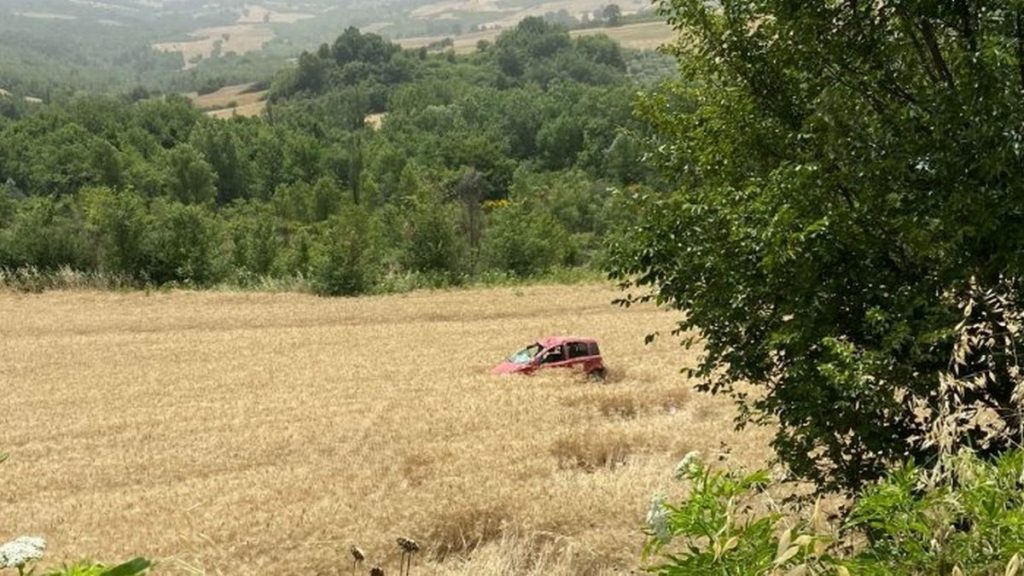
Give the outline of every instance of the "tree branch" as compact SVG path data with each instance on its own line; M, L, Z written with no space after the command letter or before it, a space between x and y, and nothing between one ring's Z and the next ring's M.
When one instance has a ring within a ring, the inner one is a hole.
M1017 43L1016 50L1022 91L1024 91L1024 8L1018 8L1016 11L1016 37Z
M919 24L925 44L928 50L938 74L952 91L956 90L955 82L943 56L936 37L934 28L929 18L921 18Z
M933 69L926 54L923 46L914 29L913 24L908 14L903 11L899 11L902 20L904 24L905 30L912 43L925 71L929 78L934 83L938 83L940 79Z
M960 10L961 28L961 32L966 40L969 50L973 53L978 52L978 45L976 32L976 28L974 24L975 16L974 10L972 10L972 0L958 0L957 5Z

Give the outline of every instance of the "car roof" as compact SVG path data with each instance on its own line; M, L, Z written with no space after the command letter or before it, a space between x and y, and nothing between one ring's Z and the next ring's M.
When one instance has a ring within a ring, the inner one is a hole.
M545 348L559 345L567 342L596 343L596 340L591 338L563 336L549 336L538 341Z

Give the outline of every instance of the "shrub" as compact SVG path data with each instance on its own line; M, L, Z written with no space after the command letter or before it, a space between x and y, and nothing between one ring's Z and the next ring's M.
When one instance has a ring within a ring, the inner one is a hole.
M948 475L937 479L932 471L907 465L862 491L854 500L840 529L834 529L825 521L820 505L800 511L795 518L784 518L765 491L770 483L767 472L714 471L693 455L686 456L677 469L677 477L689 483L689 494L679 505L669 505L656 496L647 518L645 555L657 557L650 571L661 575L694 574L771 574L782 573L910 576L922 574L1018 574L1024 547L1024 494L1021 490L1024 452L1017 450L988 463L967 450L944 461Z
M499 207L489 214L482 245L483 260L486 267L492 270L509 272L520 278L539 275L564 262L572 251L570 238L562 225L547 213L531 209L523 203L516 202Z
M13 268L31 266L45 270L54 270L64 266L79 268L88 267L92 260L79 224L80 217L69 200L45 197L33 197L16 203L17 208L9 226L4 230L0 230L0 266Z
M177 282L200 286L207 286L219 280L221 269L218 260L221 237L220 223L208 207L200 205L186 205L171 201L155 201L152 206L153 227L147 238L148 270L149 277L157 283Z
M459 210L457 206L442 201L435 197L427 197L416 201L407 220L406 241L403 260L407 269L429 275L439 275L452 283L457 283L468 270L467 264L469 246L459 227Z
M380 276L382 263L380 237L376 224L365 210L355 207L332 219L325 239L320 248L315 267L314 289L317 294L332 296L350 296L368 293L375 288Z
M116 192L108 188L96 188L83 191L86 221L93 235L97 238L100 248L99 259L101 269L105 272L110 272L132 276L138 274L145 258L144 241L147 232L148 220L145 204L141 197L130 191Z

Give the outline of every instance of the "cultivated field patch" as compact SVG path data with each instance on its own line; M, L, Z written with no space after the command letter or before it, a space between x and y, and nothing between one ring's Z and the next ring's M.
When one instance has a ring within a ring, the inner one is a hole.
M231 52L242 54L261 50L266 43L273 39L274 33L270 27L262 24L237 24L233 25L203 28L187 34L192 40L159 43L152 45L155 50L166 52L182 52L185 70L194 67L203 59L211 57L218 51L223 54Z
M619 42L624 48L639 49L653 49L672 41L677 34L667 23L660 22L648 22L611 27L590 28L570 31L570 35L574 37L604 34ZM482 40L493 42L504 29L489 29L452 37L454 51L459 54L473 53L477 48L478 42ZM396 41L405 48L417 48L430 45L445 39L445 36L423 36L400 39Z
M248 5L242 9L242 13L238 20L238 23L294 23L315 17L314 14L303 12L290 12L278 11L257 5Z
M677 34L666 22L658 21L633 24L615 27L578 30L570 31L570 35L574 37L601 34L605 34L626 48L641 50L652 50L671 42L676 38Z
M766 455L766 430L733 432L730 402L690 392L678 370L696 359L667 338L645 347L645 333L670 329L677 315L647 305L625 310L609 305L618 293L605 285L481 289L348 299L323 299L296 294L59 292L36 295L0 294L0 410L6 416L0 430L0 448L12 455L1 470L0 499L4 504L4 533L44 535L51 542L50 558L149 556L160 560L160 574L348 574L347 546L356 542L393 574L398 567L397 535L415 537L423 547L413 574L469 575L626 573L634 569L643 539L639 531L651 493L679 491L670 474L679 457L693 449L711 455L728 448L741 464L761 465ZM520 345L545 334L582 334L599 339L611 375L603 385L564 372L521 377L492 377L488 368Z
M224 119L236 116L253 117L260 116L266 107L267 90L254 90L252 84L241 84L224 87L209 94L200 95L194 92L185 95L193 101L195 106L213 117Z

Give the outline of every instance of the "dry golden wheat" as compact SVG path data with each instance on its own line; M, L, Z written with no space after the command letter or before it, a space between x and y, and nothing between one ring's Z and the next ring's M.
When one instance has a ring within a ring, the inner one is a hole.
M53 561L85 556L117 560L136 553L159 559L161 574L339 574L351 570L344 546L359 541L369 562L396 574L400 555L392 537L404 533L424 547L422 573L447 575L627 573L635 569L642 538L639 530L651 493L678 491L670 475L677 458L691 449L714 453L725 443L742 464L763 464L768 431L733 432L729 401L690 393L678 369L695 359L667 338L645 347L644 334L671 326L677 316L647 305L625 310L609 305L617 292L603 285L481 289L334 300L294 294L53 292L39 295L0 294L0 448L12 454L0 473L0 499L4 508L0 534L39 534L49 539ZM542 334L575 334L598 338L611 373L605 385L560 372L524 377L494 377L488 369L504 355Z

